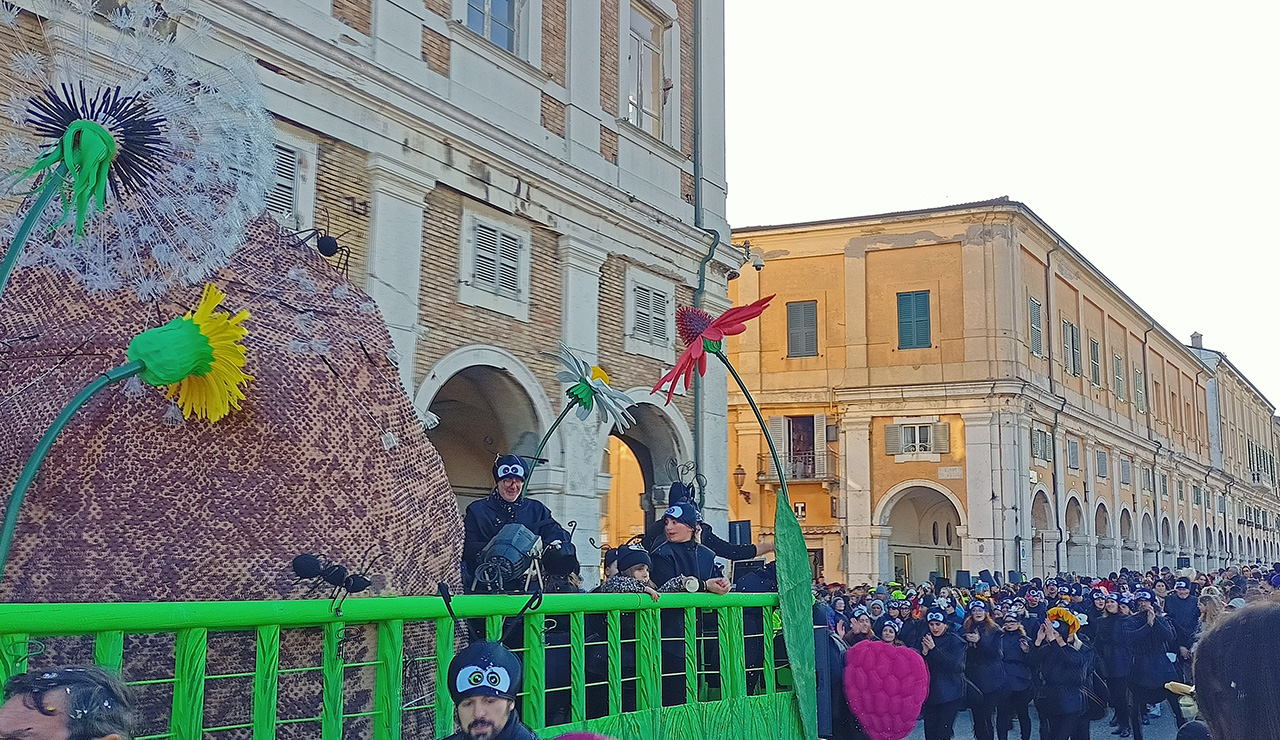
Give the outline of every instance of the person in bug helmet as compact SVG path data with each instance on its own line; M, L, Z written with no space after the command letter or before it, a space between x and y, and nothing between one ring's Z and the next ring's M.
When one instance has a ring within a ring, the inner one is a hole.
M576 559L576 551L568 533L554 518L548 507L541 502L523 496L524 487L529 474L529 463L517 455L500 455L493 464L494 489L488 497L471 503L467 508L464 518L464 539L463 556L464 586L470 589L479 554L505 525L513 523L523 525L540 538L544 547L549 547L547 558ZM544 565L551 571L551 564L544 561Z
M538 740L537 736L521 722L515 708L515 701L520 689L523 671L519 660L500 642L474 642L457 654L450 663L446 677L447 685L456 709L457 718L461 731L450 736L445 740Z
M20 740L132 740L136 718L132 692L118 678L95 666L66 666L55 669L16 674L5 683L0 708L0 738Z

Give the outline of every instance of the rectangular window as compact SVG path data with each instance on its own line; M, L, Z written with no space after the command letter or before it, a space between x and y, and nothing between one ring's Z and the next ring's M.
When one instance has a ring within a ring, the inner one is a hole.
M815 478L815 443L816 439L814 417L809 415L801 417L786 417L788 430L787 447L784 460L789 478L800 480L811 480ZM822 446L825 450L825 441Z
M1141 468L1141 489L1145 491L1154 491L1154 482L1152 469L1145 467Z
M474 221L474 257L473 286L501 296L517 299L521 297L521 264L524 241L521 235L503 230L492 224L478 221Z
M1065 319L1062 320L1063 356L1062 361L1064 374L1080 377L1082 371L1081 360L1081 352L1078 326Z
M637 283L632 286L633 313L634 321L632 337L656 345L665 345L669 343L671 333L667 324L668 307L671 299L669 294L652 286Z
M1134 389L1135 403L1139 413L1146 413L1146 399L1144 378L1141 370L1134 369Z
M818 355L817 342L817 301L804 301L787 303L788 347L788 357L796 358L801 357L814 357Z
M1185 501L1184 485L1183 481L1179 480L1176 484L1177 498L1178 501Z
M1160 474L1159 478L1160 480L1160 493L1162 498L1167 498L1169 493L1168 478L1168 474Z
M664 74L663 39L666 24L637 3L633 2L630 7L630 22L626 68L627 101L628 105L627 120L656 138L663 138L663 109L670 84Z
M830 501L831 507L831 515L832 519L839 519L839 514L838 497L832 496Z
M1096 386L1101 387L1100 354L1100 343L1095 339L1090 339L1090 358L1091 382Z
M1079 442L1074 439L1067 439L1066 443L1067 447L1067 463L1069 468L1077 470L1080 468L1079 453Z
M516 52L516 37L515 26L516 0L467 0L467 27L474 32L488 39L496 45L512 53Z
M1041 303L1035 298L1029 298L1028 306L1028 310L1030 333L1030 348L1031 354L1037 357L1042 357L1044 353L1043 344L1042 309Z
M915 349L931 347L931 328L929 291L897 293L899 349Z
M1192 486L1193 499L1193 503L1198 506L1203 503L1203 498L1202 489L1198 486Z
M902 453L931 452L931 425L925 424L921 425L901 425L902 435Z
M1124 365L1123 358L1116 353L1113 358L1114 391L1117 399L1121 402L1126 402Z
M950 450L950 425L946 422L937 422L933 423L901 424L890 424L885 426L886 444L886 454L892 455L922 453L948 454Z
M1096 460L1096 470L1098 478L1108 478L1108 457L1105 450L1097 450L1095 454Z
M1031 433L1032 437L1032 457L1038 460L1048 460L1050 448L1049 435L1047 431L1042 429L1033 429Z
M1132 469L1132 465L1130 460L1123 458L1120 461L1120 481L1122 485L1131 485Z
M1226 500L1224 495L1218 495L1218 513L1226 514Z

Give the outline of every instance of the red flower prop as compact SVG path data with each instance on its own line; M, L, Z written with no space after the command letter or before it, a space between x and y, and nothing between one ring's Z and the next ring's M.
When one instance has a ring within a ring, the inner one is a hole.
M715 353L721 351L721 343L726 336L736 335L746 331L745 322L761 315L775 295L771 295L744 306L730 308L717 319L699 308L680 307L676 313L676 325L681 340L686 344L686 348L678 358L674 368L660 379L651 392L656 393L665 385L667 386L667 404L672 400L677 379L683 376L686 388L690 387L694 371L700 376L705 376L708 352Z

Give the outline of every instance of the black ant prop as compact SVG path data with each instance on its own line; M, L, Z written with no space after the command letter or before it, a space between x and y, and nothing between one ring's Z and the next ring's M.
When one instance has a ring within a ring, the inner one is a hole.
M334 586L330 596L332 610L336 616L341 616L341 607L347 596L367 590L373 584L366 572L387 553L380 553L369 560L369 555L377 545L372 545L365 553L366 562L355 572L351 572L344 566L313 554L302 554L295 557L292 562L292 568L300 581L314 581L311 587L304 596L305 598L327 584Z

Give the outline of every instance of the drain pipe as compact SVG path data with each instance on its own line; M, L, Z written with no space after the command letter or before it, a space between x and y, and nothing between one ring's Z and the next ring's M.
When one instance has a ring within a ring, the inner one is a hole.
M705 256L701 261L698 271L698 285L693 295L693 307L701 309L706 288L706 271L722 238L718 230L704 229L703 167L703 151L702 112L704 68L702 57L702 0L695 0L693 24L693 58L696 70L693 94L693 117L694 225L712 237L712 241ZM695 373L693 393L694 398L693 421L694 461L699 470L703 469L702 379ZM705 497L700 491L698 504L701 509L705 504Z
M1055 387L1055 370L1053 366L1053 352L1055 344L1052 338L1052 329L1057 322L1052 307L1057 304L1052 299L1051 268L1052 256L1061 246L1059 242L1046 252L1045 283L1045 306L1047 314L1044 333L1047 341L1046 353L1048 364L1049 390L1061 403L1060 407L1054 411L1052 439L1054 447L1053 465L1050 469L1053 494L1053 507L1054 523L1058 536L1055 546L1055 561L1058 574L1062 572L1061 557L1065 535L1060 516L1061 481L1057 472L1061 454L1057 447L1061 413L1065 410L1068 400L1063 396L1058 394ZM1064 368L1068 358L1063 357Z

